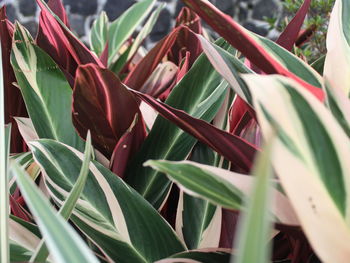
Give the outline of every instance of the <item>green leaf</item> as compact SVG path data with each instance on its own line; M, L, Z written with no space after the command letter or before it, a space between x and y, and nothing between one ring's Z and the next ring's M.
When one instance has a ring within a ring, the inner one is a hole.
M293 54L287 50L283 48L274 42L264 37L254 34L254 38L263 46L266 51L273 55L276 59L278 61L283 65L291 72L302 79L306 82L316 87L321 88L323 87L322 82L323 84L322 78L312 67L298 57Z
M272 228L272 217L270 211L272 187L271 182L273 171L270 163L273 139L272 138L263 149L262 153L258 155L257 159L255 162L253 174L255 175L255 180L252 193L246 201L246 210L240 216L238 227L238 231L235 237L235 248L237 245L237 253L232 258L231 262L240 263L246 263L257 262L266 263L270 262L270 257L271 251L270 245L268 245Z
M52 255L57 262L98 262L87 246L71 226L66 223L62 217L56 215L46 198L37 188L33 181L29 179L24 170L20 168L17 164L13 164L10 171L17 177L17 183L31 211L35 217L40 229L42 232Z
M165 177L149 168L144 168L143 163L149 159L183 160L187 157L197 140L183 131L175 125L166 120L160 116L158 116L150 132L142 146L139 152L132 161L127 172L126 181L144 197L156 208L160 208L165 199L170 188L170 181ZM192 116L209 122L214 118L221 106L225 97L228 84L220 76L209 63L205 55L201 55L194 64L189 72L173 90L166 101L167 104L178 109L183 110ZM219 45L227 46L221 39Z
M11 56L11 62L27 108L30 117L37 133L40 138L51 138L63 142L76 148L82 150L84 146L82 139L78 136L72 123L71 111L72 97L72 90L64 75L56 64L47 54L34 44L33 40L27 30L17 23L14 35L13 49Z
M99 56L101 55L106 46L108 34L108 19L107 15L103 10L100 15L98 17L93 23L90 33L90 45L93 51Z
M77 180L63 205L58 213L66 220L68 220L84 188L87 178L89 171L89 166L91 159L91 148L92 150L91 141L91 136L89 132L88 133L85 147L84 158L78 179ZM45 244L45 240L43 239L37 249L35 253L30 260L30 262L41 262L45 261L49 254L49 252Z
M182 237L189 249L193 249L213 247L218 247L220 238L221 228L221 207L216 207L206 200L192 196L180 191L180 195L178 203L176 221L176 230L179 236ZM191 154L191 160L210 165L213 165L215 161L215 154L209 147L201 143L197 143L194 148Z
M125 42L133 33L136 29L142 22L152 9L155 3L155 0L141 0L133 5L126 11L116 20L110 24L108 35L109 55L108 61L108 65L110 65L116 61L120 49Z
M230 209L237 210L242 209L242 199L244 195L239 189L232 184L230 184L224 179L215 175L207 170L202 169L201 167L209 167L211 166L200 165L196 163L188 161L175 162L167 161L156 161L150 160L145 163L145 166L150 166L154 169L167 174L174 182L178 183L181 189L196 196L202 196L214 203Z
M114 73L119 74L120 72L123 68L125 64L126 63L134 56L142 43L152 30L161 12L165 5L165 3L161 3L156 10L152 12L152 13L143 27L140 31L130 47L118 58L116 62L111 65L110 64L110 68Z
M239 210L244 209L242 202L244 198L248 195L253 183L253 179L254 177L233 172L223 169L188 161L175 162L159 160L158 161L150 160L144 164L164 173L174 181L185 192L193 196L197 196L210 201L211 203L219 205L232 210ZM271 211L275 216L277 220L285 224L298 225L298 221L288 200L282 193L277 190L272 192L280 205L271 207Z
M152 262L184 250L185 248L167 222L153 209L151 205L113 173L95 161L92 161L85 187L71 215L72 222L105 253L107 257L113 261L122 262ZM70 147L54 141L45 139L29 143L35 159L45 172L45 180L50 194L57 204L61 206L76 182L82 164L83 154Z
M0 262L9 262L9 241L8 237L9 233L8 225L9 217L9 194L8 163L10 145L11 129L11 125L5 126L5 119L4 96L4 87L3 72L2 63L0 63L0 126L0 255ZM2 49L0 44L0 54Z

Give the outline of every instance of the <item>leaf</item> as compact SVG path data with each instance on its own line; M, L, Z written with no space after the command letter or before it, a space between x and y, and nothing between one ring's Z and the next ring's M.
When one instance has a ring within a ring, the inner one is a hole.
M350 6L348 1L344 0L336 0L332 11L327 34L327 53L324 68L324 76L331 86L343 91L348 97L350 90L350 31L348 19L348 15L350 11Z
M234 91L243 99L248 103L251 104L251 98L249 91L236 72L243 73L251 73L252 71L248 69L236 58L231 54L216 45L211 43L199 35L197 35L202 45L204 51L215 68L230 84ZM302 79L318 88L322 88L322 79L317 72L299 58L273 42L265 38L255 35L251 35L260 45L271 54L273 54L274 58L282 64L289 70Z
M65 220L69 219L78 200L85 186L85 185L89 171L89 166L91 159L91 150L92 150L90 133L88 133L86 141L85 149L84 154L84 158L78 178L66 200L58 212ZM45 240L42 239L34 254L32 256L29 262L44 262L48 258L49 252L45 244Z
M75 208L71 217L72 222L91 240L100 248L110 261L125 262L151 262L181 251L185 249L172 229L152 207L145 200L113 173L95 161L91 161L90 169L85 188ZM45 172L45 181L51 196L60 207L77 179L84 155L72 148L51 140L40 140L31 143L30 147L36 160Z
M93 64L88 64L78 68L73 94L73 118L74 124L81 137L85 137L88 130L91 130L93 145L103 154L109 158L112 154L114 149L118 141L130 127L137 113L140 117L141 124L142 126L142 120L137 102L133 94L127 90L116 76L111 71L99 67ZM140 135L145 137L145 134Z
M218 247L219 245L221 225L221 207L217 207L205 200L191 196L180 190L180 196L178 202L176 218L176 231L180 237L184 240L189 249L193 249L213 247ZM197 143L191 153L191 160L210 165L213 165L215 161L215 157L213 151L207 146L201 143Z
M155 3L155 0L142 0L137 2L121 15L118 19L111 23L108 33L108 42L109 42L108 46L109 52L108 65L110 65L116 61L118 53L121 47L124 43L133 33L136 29L138 25L142 23L142 22L152 9Z
M231 262L240 263L260 262L265 263L270 262L271 250L270 245L267 244L270 238L270 234L272 230L272 218L269 210L272 198L271 191L272 186L271 182L273 171L270 161L272 154L273 137L266 142L263 152L257 156L254 167L253 173L255 177L251 194L246 200L246 209L240 216L238 224L238 231L236 235L234 244L237 249L237 253L231 258Z
M16 23L16 29L14 36L13 51L11 57L11 61L29 114L39 138L50 138L61 141L82 150L84 144L73 127L71 113L72 91L64 76L54 61L49 56L33 43L32 39L28 32L20 25Z
M158 209L165 199L169 190L170 183L167 178L150 169L146 169L141 165L150 158L155 159L181 160L187 157L187 156L196 142L196 139L183 132L173 124L159 116L155 122L151 130L136 156L131 162L125 178L125 180L153 205ZM134 93L141 99L149 104L162 114L165 112L165 116L177 125L182 121L174 112L180 112L182 118L190 118L186 125L193 130L191 120L196 120L189 115L205 120L210 121L214 118L222 103L224 98L227 85L216 72L203 55L195 64L192 69L173 90L165 103L182 110L169 109L169 106L141 93ZM183 111L187 112L187 115Z
M55 14L45 2L44 0L36 0L41 9L39 30L37 38L38 45L45 50L66 73L67 77L71 78L75 76L76 66L83 64L93 63L103 67L102 62L72 33L65 23L61 20L59 16Z
M9 223L9 229L10 251L10 258L12 258L13 257L11 249L11 243L15 243L19 246L20 246L24 249L28 250L29 254L31 255L35 249L35 247L39 244L41 236L39 230L36 225L23 221L13 216L11 216Z
M210 26L230 43L234 47L244 55L255 65L268 74L278 74L283 75L295 80L317 97L318 99L323 100L324 96L322 90L318 89L302 80L294 74L292 73L282 65L258 43L256 42L249 32L237 23L229 16L223 13L208 1L202 0L184 0L184 3L187 5L206 21Z
M10 148L11 126L5 126L5 118L4 97L4 82L3 67L0 62L0 106L1 104L0 113L0 234L0 262L8 262L10 257L9 256L9 240L8 236L9 230L9 191L8 162ZM2 46L0 42L0 53L2 53Z
M3 76L2 77L2 82L4 89L4 99L5 107L5 124L12 123L11 142L11 153L16 153L21 152L26 150L25 144L20 136L16 123L12 117L15 116L20 116L24 117L28 115L27 114L24 102L21 94L19 89L13 85L16 80L10 61L10 57L12 46L13 29L13 24L7 19L6 12L6 6L4 5L0 10L0 28L1 42L2 52L1 52Z
M140 115L136 114L134 119L132 123L128 129L120 139L114 149L113 152L110 163L110 170L117 175L122 178L124 177L127 165L132 158L137 153L143 142L145 138L145 127Z
M176 109L158 101L151 97L144 94L133 92L142 100L150 105L160 113L160 115L168 120L203 143L207 145L231 162L232 162L233 168L245 172L249 172L255 154L259 149L245 140L237 136L217 128L214 126L202 120L193 117L181 110Z
M193 33L199 34L203 33L200 17L190 9L186 7L183 7L180 12L176 20L176 27L186 26L189 30L181 30L175 42L170 51L169 60L174 62L175 64L180 65L181 61L186 57L186 53L189 53L189 67L191 67L195 61L202 52L202 48L199 41Z
M17 123L20 133L26 143L27 143L30 141L36 140L40 138L39 137L36 132L33 124L30 118L26 118L16 117L15 119Z
M181 31L185 31L189 29L183 27L178 27L174 29L165 37L154 46L147 54L134 68L128 75L124 81L125 85L135 90L140 90L152 73L157 67L158 65L170 50L174 44L177 38Z
M50 251L57 262L98 262L87 246L82 240L72 227L65 222L62 217L57 216L46 199L37 189L34 183L28 178L23 169L22 169L15 163L11 169L12 173L16 175L18 185L19 185L23 195L26 199L27 203L35 217L38 224L45 238Z
M160 3L156 10L152 12L152 13L145 24L140 31L137 36L132 43L129 49L126 51L121 55L120 56L115 63L111 64L109 68L115 73L121 73L119 72L128 65L137 52L139 48L142 43L151 32L161 12L165 6L165 3Z
M331 86L327 82L325 86L327 95L328 107L332 113L335 118L343 129L349 138L350 136L350 102L348 98L343 92L343 91L336 87Z
M284 30L280 35L276 42L279 45L289 51L291 51L294 45L298 38L299 33L309 9L310 8L311 0L304 0L304 2L296 14Z
M107 43L108 27L108 19L107 15L103 10L98 17L93 23L90 33L90 45L93 51L100 57L105 48Z
M242 199L250 193L252 185L253 177L210 166L188 161L175 162L158 160L156 161L150 160L145 163L146 166L151 166L152 168L167 174L171 179L179 185L180 189L183 189L187 193L194 196L204 198L214 204L219 205L232 210L239 210L243 209ZM288 224L297 225L298 221L288 200L284 195L277 190L274 190L273 194L275 197L276 201L271 208L272 213L276 216L277 220L283 223Z
M271 129L277 129L278 139L274 145L272 162L281 183L297 214L303 229L314 250L323 262L346 262L350 251L350 241L348 199L347 193L349 188L348 180L350 168L347 160L350 158L349 139L332 115L323 105L294 81L278 76L243 76L253 94L255 108L257 112L263 135L270 134ZM330 243L334 249L328 249Z

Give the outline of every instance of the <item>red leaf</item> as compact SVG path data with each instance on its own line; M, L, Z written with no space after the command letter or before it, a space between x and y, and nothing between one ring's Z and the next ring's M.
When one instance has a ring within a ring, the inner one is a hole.
M78 39L59 18L56 14L56 18L53 13L49 8L42 0L36 0L41 9L38 36L37 34L37 43L42 48L55 60L58 65L71 75L74 77L77 66L90 63L93 63L103 67L102 62ZM60 9L55 5L53 5L58 13ZM59 13L58 15L63 15Z
M146 136L144 123L140 117L141 116L136 115L134 120L130 127L120 139L117 144L113 152L111 159L111 166L110 164L111 171L118 175L119 177L123 178L128 162L135 154L138 151Z
M110 157L118 141L124 134L128 130L134 119L135 114L141 115L138 105L133 94L127 90L113 72L99 67L93 64L80 66L77 71L75 84L73 92L73 121L75 126L82 138L85 138L88 130L90 129L93 143L105 156Z
M178 110L158 101L150 96L138 92L132 91L136 95L142 100L147 103L159 112L163 117L172 122L185 131L200 141L204 143L219 153L232 163L236 171L245 172L249 172L252 165L257 148L243 139L235 135L232 135L224 131L219 129L208 123L202 120L194 118L183 111Z
M300 8L296 14L279 37L276 42L277 43L281 46L290 51L292 49L298 38L299 33L311 4L311 0L305 0L303 4Z
M12 42L13 32L14 28L12 23L7 19L6 12L6 8L4 5L0 10L0 37L2 52L3 82L4 87L5 115L5 124L12 123L11 132L11 147L10 151L13 153L18 153L22 152L26 150L26 145L22 138L18 129L16 121L11 117L24 117L28 116L26 109L20 90L11 83L17 82L10 62L10 56L12 48Z
M197 58L203 51L199 40L192 33L202 34L202 27L199 16L190 9L185 6L181 11L179 15L176 20L176 27L185 26L192 31L186 30L182 30L179 34L171 50L168 58L178 66L185 57L188 51L190 53L190 57L189 66L191 67L194 62Z
M215 30L233 46L243 54L254 64L268 74L280 74L295 80L302 85L319 99L324 100L324 93L321 89L317 88L301 79L289 71L275 59L259 44L249 35L248 31L237 23L229 16L220 11L212 4L208 1L204 0L182 0L201 17Z
M151 75L158 65L168 53L174 44L180 32L184 30L189 30L186 28L181 26L176 28L168 35L159 42L155 47L151 49L148 53L135 67L128 75L124 82L127 86L135 90L140 90L144 84Z
M16 199L15 199L10 195L9 194L9 199L11 211L13 215L22 219L28 222L30 221L30 218L28 212L18 203Z
M60 19L68 28L70 28L68 18L64 8L63 4L61 0L49 0L47 4L48 6Z

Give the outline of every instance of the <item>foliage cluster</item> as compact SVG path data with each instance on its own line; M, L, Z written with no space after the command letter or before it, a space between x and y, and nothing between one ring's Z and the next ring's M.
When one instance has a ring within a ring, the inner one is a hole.
M113 22L103 12L91 27L90 50L72 32L61 0L36 0L41 9L38 34L34 39L21 24L8 21L4 7L0 10L1 70L0 100L4 103L0 120L0 195L0 240L1 262L164 262L319 262L348 262L350 255L350 137L350 32L348 0L335 0L328 28L326 57L311 66L292 52L311 4L311 0L305 0L275 43L245 29L206 0L183 0L187 7L182 10L172 31L147 52L142 49L142 43L155 24L163 5L156 6L156 0L140 0ZM201 23L201 18L222 37L213 42L205 37Z

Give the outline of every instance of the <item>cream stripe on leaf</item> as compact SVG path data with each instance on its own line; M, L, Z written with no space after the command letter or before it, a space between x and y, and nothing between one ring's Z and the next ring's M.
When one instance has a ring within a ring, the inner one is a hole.
M90 164L90 170L85 187L71 217L74 224L106 254L110 260L120 262L152 262L184 250L184 246L166 221L137 193L114 174L97 162L93 161ZM51 140L44 139L30 143L34 158L39 164L44 172L46 183L50 193L60 207L76 181L83 158L83 154L68 146Z
M26 105L27 110L32 121L36 132L40 138L51 138L63 142L80 150L83 151L84 147L84 141L78 136L72 123L71 111L72 97L72 90L64 75L54 61L45 52L35 45L33 40L28 32L22 26L17 23L14 35L13 49L11 56L11 62Z
M297 83L289 79L279 76L261 76L245 75L243 77L250 89L260 125L264 136L270 134L271 130L277 128L277 134L278 138L274 147L272 161L278 177L297 214L301 224L311 244L318 255L325 262L347 262L350 255L349 203L350 173L349 161L350 155L349 139L329 110L310 93L306 91ZM336 250L325 249L330 243L335 244Z

